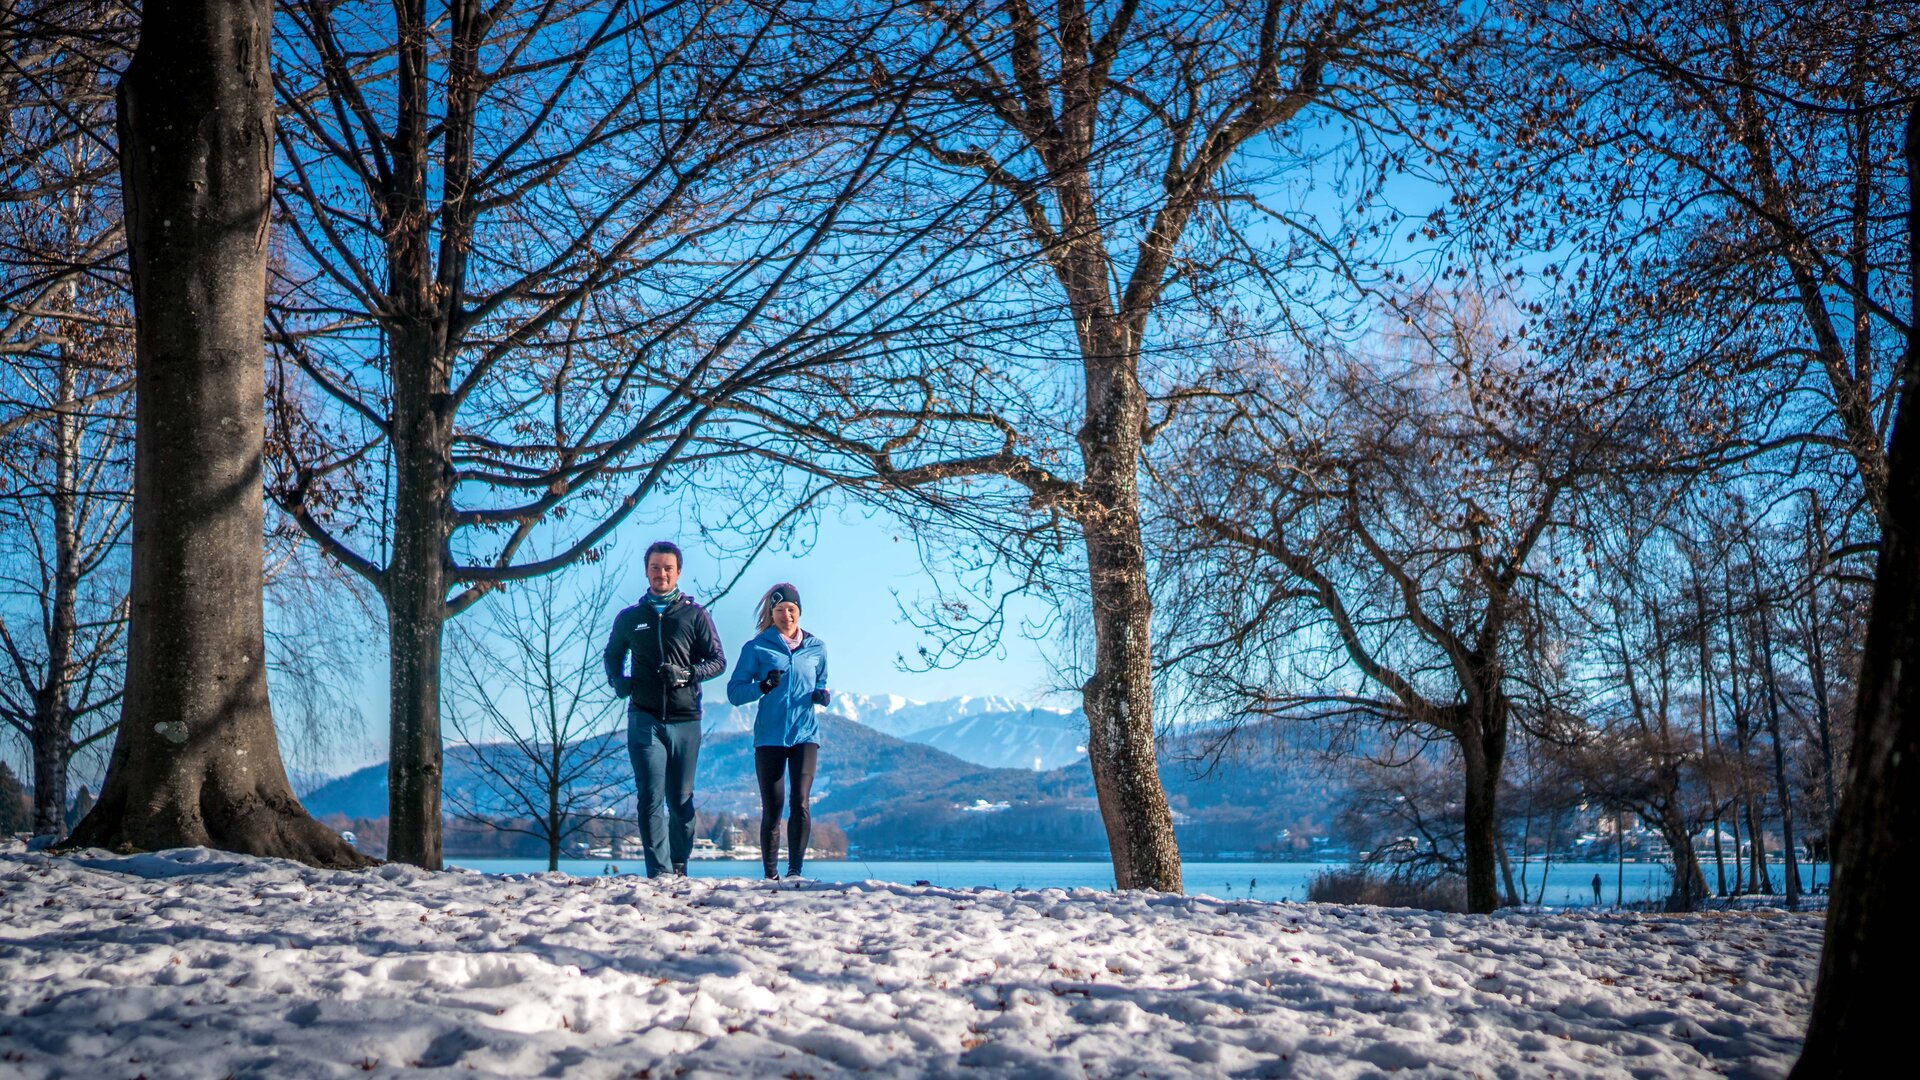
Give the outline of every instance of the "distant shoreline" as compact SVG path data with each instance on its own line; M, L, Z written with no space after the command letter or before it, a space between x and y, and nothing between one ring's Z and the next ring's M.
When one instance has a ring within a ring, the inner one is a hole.
M810 854L808 862L848 862L871 861L902 862L1110 862L1110 857L1104 852L1004 852L969 850L887 849L870 851L864 850L837 855ZM1183 863L1302 864L1351 865L1361 862L1357 854L1338 852L1293 857L1262 854L1191 852L1181 852ZM449 860L526 861L541 857L448 851L443 856ZM1616 865L1616 860L1555 856L1550 861L1555 864L1607 867ZM1671 866L1671 858L1628 857L1619 863L1626 866ZM759 865L759 857L700 858L701 862L738 862ZM563 861L623 861L615 858L563 855ZM1524 860L1527 866L1540 867L1546 860L1532 855ZM1768 866L1785 865L1783 856L1769 854ZM1803 868L1816 865L1803 860ZM1827 866L1823 859L1817 866Z

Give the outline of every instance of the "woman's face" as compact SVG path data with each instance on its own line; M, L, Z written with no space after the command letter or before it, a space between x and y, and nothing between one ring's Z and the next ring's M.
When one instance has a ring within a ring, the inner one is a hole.
M771 616L774 627L784 636L793 637L797 630L800 618L800 608L791 602L783 602L774 606L771 612Z

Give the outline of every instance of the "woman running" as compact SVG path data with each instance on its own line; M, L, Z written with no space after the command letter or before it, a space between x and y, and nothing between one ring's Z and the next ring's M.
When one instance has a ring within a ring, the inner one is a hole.
M810 791L817 765L818 731L815 709L828 705L826 648L820 638L799 628L801 609L799 593L791 583L780 583L769 589L760 602L758 616L759 635L745 644L727 686L729 702L737 706L759 701L754 730L756 773L762 806L760 840L765 878L777 878L776 833L784 799L783 787L790 787L791 801L787 808L788 878L800 876L810 833Z

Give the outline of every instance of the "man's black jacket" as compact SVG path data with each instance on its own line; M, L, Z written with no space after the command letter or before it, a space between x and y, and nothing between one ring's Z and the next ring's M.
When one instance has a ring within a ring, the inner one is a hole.
M681 594L660 614L646 600L622 610L616 617L603 657L607 679L618 695L631 698L631 709L647 712L666 722L697 721L701 715L701 682L724 673L726 663L722 645L708 611ZM687 672L680 684L675 686L661 669L667 663ZM630 678L624 670L629 652L633 659Z

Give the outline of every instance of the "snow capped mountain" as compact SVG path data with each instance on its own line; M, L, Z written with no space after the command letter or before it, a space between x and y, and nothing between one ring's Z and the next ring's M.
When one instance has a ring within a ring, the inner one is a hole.
M924 703L895 694L875 696L847 693L836 693L834 701L828 711L889 734L900 734L889 729L891 719L905 710L921 707Z
M926 702L895 695L871 695L837 692L827 712L896 738L932 746L976 765L1048 771L1084 758L1085 722L1081 712L1033 705L1000 696L969 696ZM704 726L708 732L751 731L757 705L731 706L722 699L705 701Z
M1047 771L1070 764L1085 756L1086 726L1082 712L1021 705L1014 709L964 714L945 724L921 730L907 737L912 741L920 742L979 765Z

